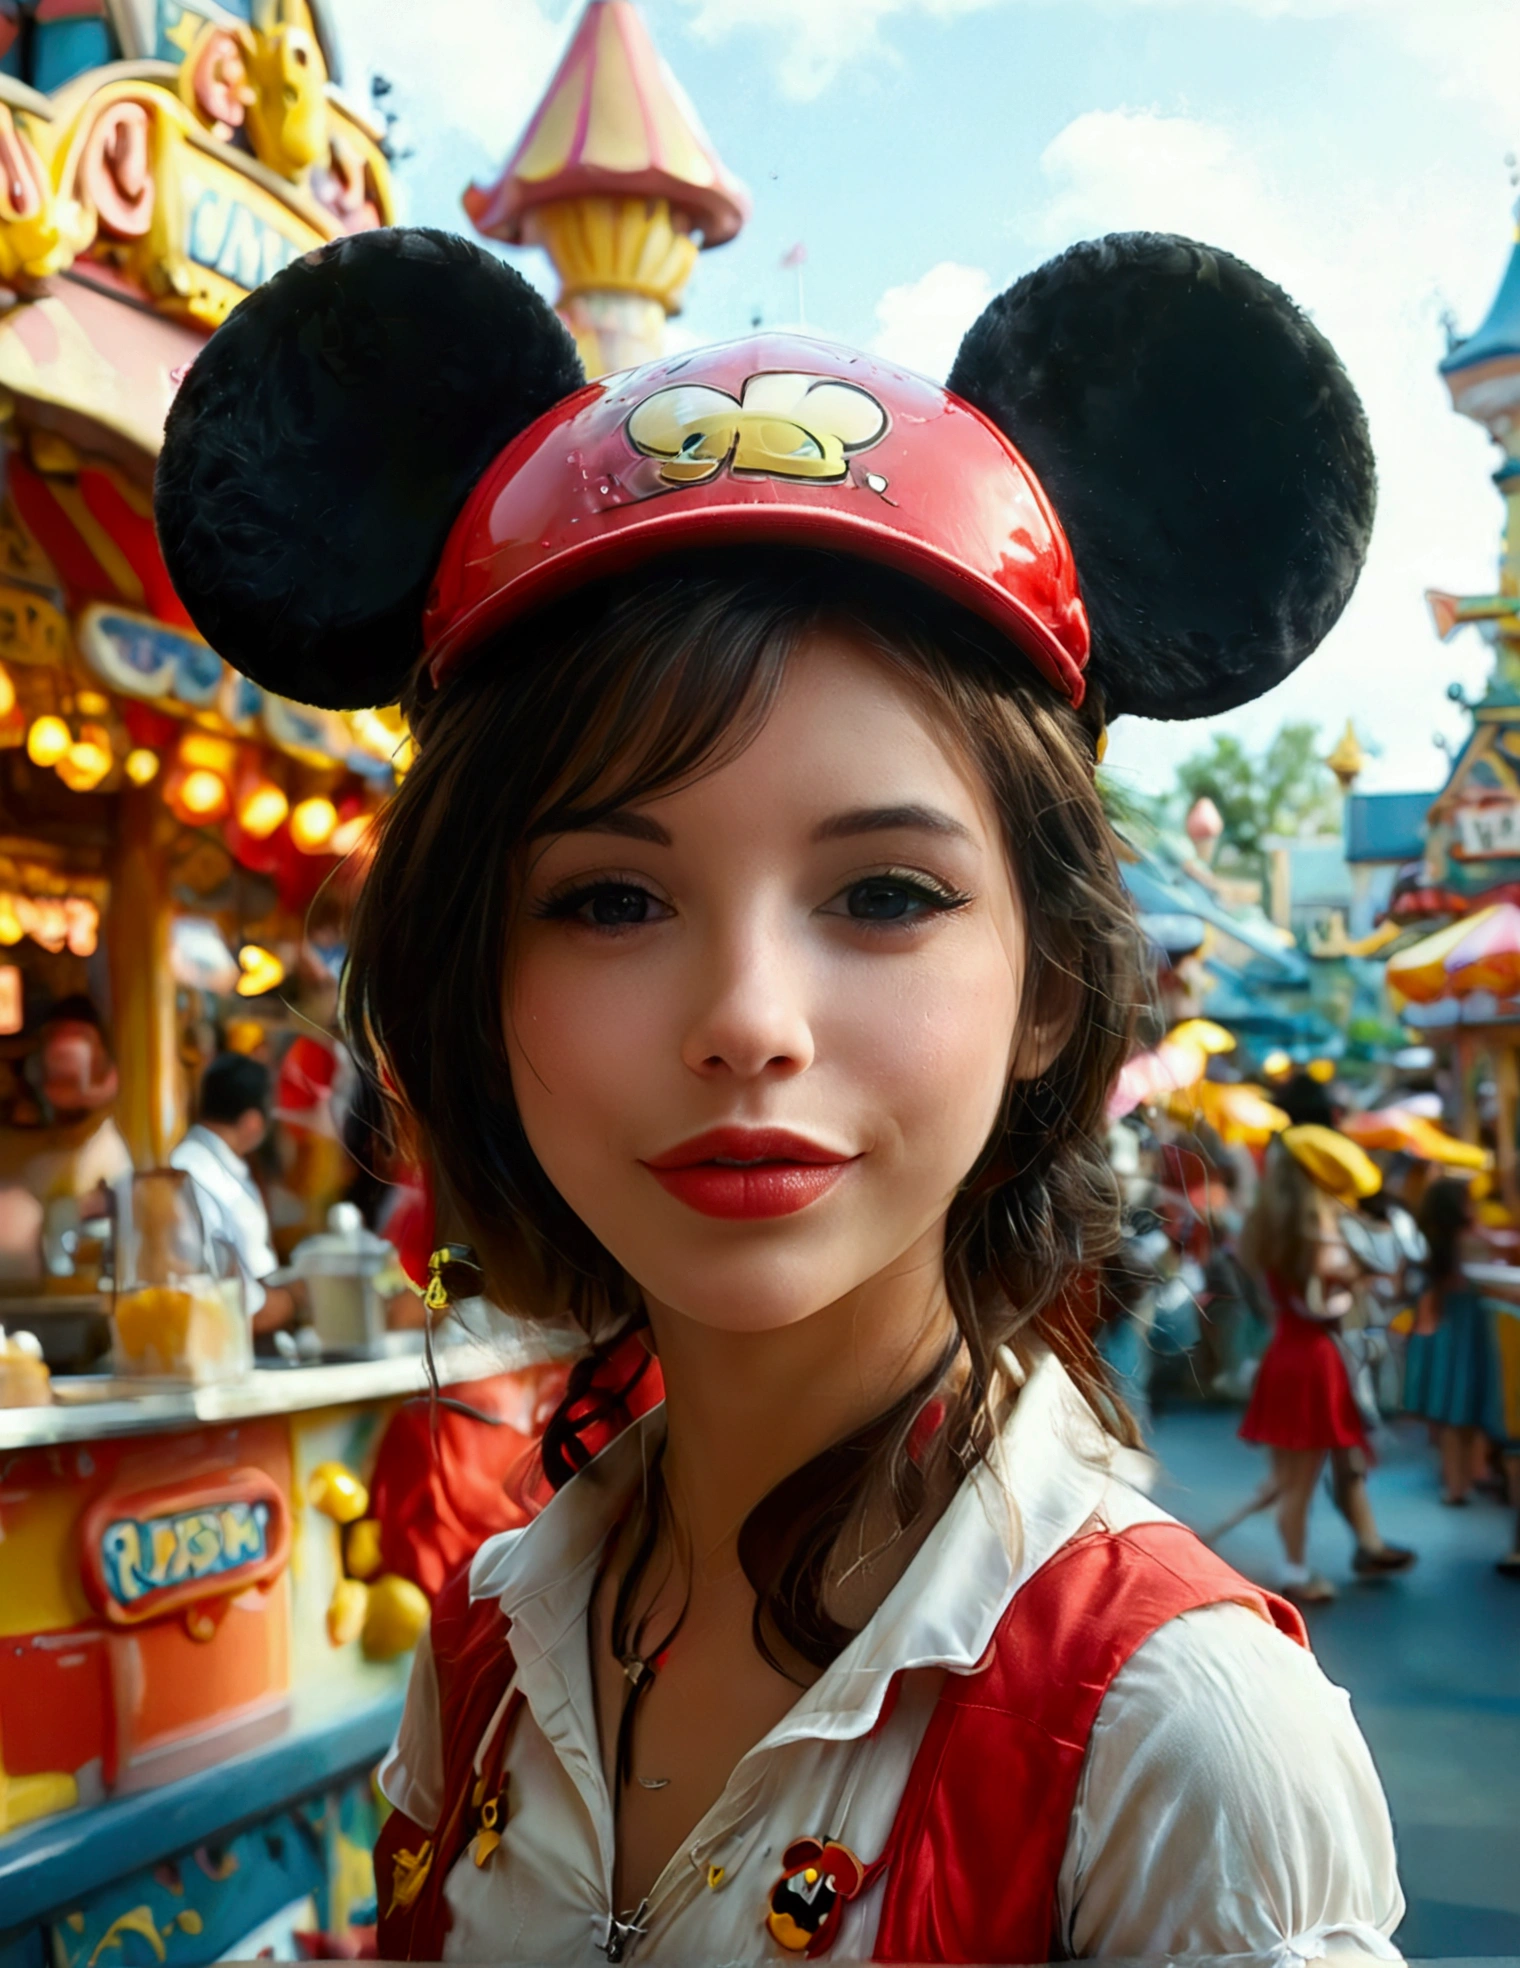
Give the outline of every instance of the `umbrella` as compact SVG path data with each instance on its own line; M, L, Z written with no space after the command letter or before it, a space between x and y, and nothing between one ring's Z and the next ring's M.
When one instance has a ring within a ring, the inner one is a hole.
M1117 1079L1107 1110L1110 1121L1121 1119L1137 1107L1173 1094L1205 1079L1209 1056L1233 1050L1236 1042L1228 1030L1208 1019L1194 1018L1179 1022L1154 1050L1142 1053L1128 1061Z
M1191 1086L1172 1093L1167 1100L1167 1109L1172 1118L1190 1124L1201 1120L1210 1126L1227 1145L1260 1146L1288 1126L1289 1116L1267 1098L1261 1087L1247 1083L1222 1083L1201 1079Z
M1450 996L1465 996L1482 990L1503 997L1520 990L1520 907L1501 902L1461 918L1390 958L1386 972L1387 982L1407 1000L1429 1004Z
M1346 1116L1341 1123L1341 1131L1365 1149L1398 1152L1441 1166L1487 1172L1494 1160L1488 1151L1453 1137L1427 1117L1400 1105Z

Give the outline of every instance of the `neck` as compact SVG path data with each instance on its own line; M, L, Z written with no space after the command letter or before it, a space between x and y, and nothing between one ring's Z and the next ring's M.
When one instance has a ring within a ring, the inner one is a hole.
M743 1518L781 1479L888 1409L928 1371L948 1343L954 1324L944 1283L941 1234L938 1227L923 1248L915 1247L886 1274L795 1323L762 1332L736 1332L712 1327L652 1302L649 1315L666 1389L665 1475L670 1497L700 1561L711 1562L732 1553Z
M233 1125L212 1120L203 1120L198 1124L204 1129L212 1134L227 1146L230 1151L242 1160L243 1152L236 1138L236 1130Z

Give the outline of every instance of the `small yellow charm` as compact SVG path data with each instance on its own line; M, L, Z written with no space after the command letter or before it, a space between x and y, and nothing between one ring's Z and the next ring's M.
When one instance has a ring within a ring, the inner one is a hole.
M726 1870L723 1866L710 1864L707 1870L707 1885L709 1890L716 1891L722 1887L726 1879Z
M473 1250L467 1245L445 1244L431 1254L429 1260L429 1280L424 1296L424 1304L431 1312L446 1313L457 1299L472 1296L480 1291L484 1281Z
M471 1857L478 1868L483 1868L502 1841L498 1830L500 1795L488 1799L483 1807L479 1827L471 1843L470 1849Z
M418 1898L431 1867L433 1855L432 1841L428 1840L414 1853L403 1850L396 1852L393 1863L392 1892L389 1915L409 1909Z

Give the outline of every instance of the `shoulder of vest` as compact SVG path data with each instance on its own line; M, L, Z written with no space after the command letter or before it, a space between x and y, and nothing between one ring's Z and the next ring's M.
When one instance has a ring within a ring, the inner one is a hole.
M1307 1646L1305 1628L1295 1609L1244 1578L1183 1525L1169 1521L1083 1532L1067 1542L1018 1590L999 1622L986 1656L973 1676L950 1678L949 1699L979 1707L1015 1706L1023 1712L1038 1689L1080 1684L1104 1688L1135 1651L1160 1627L1183 1613L1234 1602L1268 1620L1292 1639Z

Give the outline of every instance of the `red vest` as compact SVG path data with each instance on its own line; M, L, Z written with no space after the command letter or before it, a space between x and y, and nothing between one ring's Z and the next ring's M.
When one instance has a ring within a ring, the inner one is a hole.
M1058 1882L1089 1735L1109 1685L1128 1659L1160 1626L1184 1612L1231 1600L1256 1611L1301 1645L1308 1641L1297 1611L1243 1579L1180 1525L1160 1523L1079 1535L1056 1553L1012 1599L976 1672L948 1675L910 1773L886 1849L868 1869L886 1874L874 1958L880 1962L1043 1963L1059 1955ZM444 1809L432 1836L397 1812L388 1819L376 1849L380 1956L389 1960L439 1960L448 1923L443 1884L475 1830L473 1757L511 1677L506 1622L494 1601L471 1603L463 1573L442 1594L432 1618L445 1754ZM764 1920L767 1879L753 1881L757 1929ZM788 1837L827 1833L829 1827L780 1827Z

